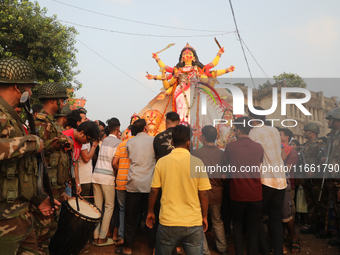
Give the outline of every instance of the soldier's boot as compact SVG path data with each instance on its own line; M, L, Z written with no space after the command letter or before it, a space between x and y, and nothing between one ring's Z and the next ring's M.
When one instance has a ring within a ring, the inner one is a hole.
M311 223L309 227L307 228L301 228L300 231L301 234L314 234L318 233L319 229L319 225L321 225L317 222L311 221Z
M334 246L340 246L340 235L338 234L336 239L329 240L328 243L329 245Z

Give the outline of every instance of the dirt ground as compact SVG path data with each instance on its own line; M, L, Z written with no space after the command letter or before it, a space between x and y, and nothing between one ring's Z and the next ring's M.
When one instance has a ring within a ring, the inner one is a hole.
M326 244L329 239L316 239L314 235L303 235L299 234L300 241L301 247L300 255L336 255L340 254L337 247L332 247ZM85 249L82 250L80 254L83 255L104 255L115 254L115 249L118 248L114 245L111 246L97 247L91 244L87 244ZM146 234L138 233L137 237L138 245L133 248L133 255L151 255L152 253L151 249L148 248L147 242L147 238ZM211 255L219 255L214 242L214 235L210 232L207 233L207 237L210 249ZM228 241L228 254L230 255L234 254L234 246L232 237L229 237L227 241ZM288 252L287 254L291 254L289 245L287 248ZM295 233L299 233L299 229L297 228ZM183 255L185 254L183 251Z

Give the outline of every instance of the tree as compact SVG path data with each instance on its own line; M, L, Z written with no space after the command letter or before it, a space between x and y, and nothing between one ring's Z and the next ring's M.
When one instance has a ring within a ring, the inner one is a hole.
M246 87L245 83L240 83L242 82L237 83L234 83L232 84L228 82L224 83L225 84L229 84L233 85L238 86Z
M74 27L66 27L56 20L56 14L51 17L46 16L47 8L41 9L38 3L25 0L5 0L0 2L0 57L9 56L16 57L27 61L32 65L36 72L39 82L43 83L51 81L60 82L68 88L80 89L81 83L74 78L81 71L74 71L73 68L77 66L76 55L77 50L74 46L77 32Z
M300 76L296 74L288 73L283 72L283 73L277 76L273 76L274 81L277 83L281 82L285 82L287 88L288 87L299 87L304 88L306 87L306 83L304 81ZM267 87L272 85L268 79L267 82L261 85L259 85L259 88L260 90Z

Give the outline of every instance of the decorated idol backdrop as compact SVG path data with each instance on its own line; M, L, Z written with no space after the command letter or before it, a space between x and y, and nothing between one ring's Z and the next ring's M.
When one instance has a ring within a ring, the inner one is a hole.
M213 61L205 65L200 62L195 49L187 43L180 53L178 63L173 67L168 66L160 59L158 55L161 51L151 54L160 68L160 75L155 75L149 74L145 77L150 80L152 79L161 81L163 85L162 91L141 110L137 115L146 119L149 124L149 134L154 136L165 129L164 115L170 111L175 111L179 114L181 121L189 124L194 129L193 136L194 149L201 146L200 139L202 127L206 125L214 125L214 121L222 119L227 121L215 125L218 130L218 139L217 144L220 148L224 148L226 144L235 139L235 136L230 126L230 122L233 118L232 108L231 104L227 100L230 95L227 90L214 88L217 83L217 77L235 70L234 66L224 69L214 70L213 68L218 65L221 56L224 52L224 48L220 47L219 51ZM174 45L169 44L163 51Z

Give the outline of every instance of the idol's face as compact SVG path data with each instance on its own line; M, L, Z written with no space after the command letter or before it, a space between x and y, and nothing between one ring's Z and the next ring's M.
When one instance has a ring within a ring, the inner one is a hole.
M186 49L182 54L182 60L185 61L183 62L194 61L195 58L193 52L188 49Z

